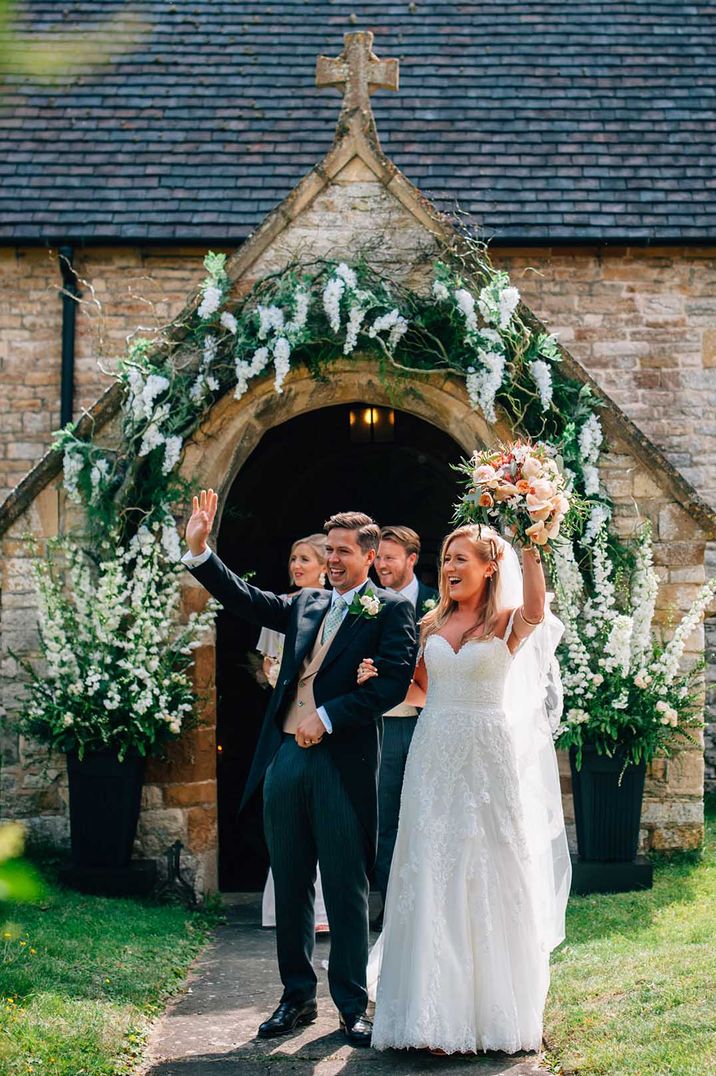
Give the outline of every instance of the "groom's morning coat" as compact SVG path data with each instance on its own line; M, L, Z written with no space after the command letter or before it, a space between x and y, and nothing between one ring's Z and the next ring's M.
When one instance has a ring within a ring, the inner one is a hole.
M312 685L316 707L324 706L334 730L323 737L374 851L377 826L377 778L383 713L404 700L415 667L416 651L415 613L408 599L369 584L382 605L375 617L346 614L333 639ZM253 587L228 569L214 553L204 564L188 569L230 613L256 624L276 630L286 636L281 667L265 718L242 800L242 808L257 789L279 747L286 710L294 696L303 661L312 648L331 601L330 591L305 588L290 599ZM372 657L380 674L359 687L356 682L358 665L364 657Z

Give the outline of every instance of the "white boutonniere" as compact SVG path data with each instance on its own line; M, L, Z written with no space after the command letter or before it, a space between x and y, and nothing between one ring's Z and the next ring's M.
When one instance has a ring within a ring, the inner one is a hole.
M437 599L433 598L427 598L423 603L422 607L422 611L423 615L432 610L437 606Z
M355 594L347 612L352 615L371 619L378 615L383 606L374 591L368 590L361 595Z

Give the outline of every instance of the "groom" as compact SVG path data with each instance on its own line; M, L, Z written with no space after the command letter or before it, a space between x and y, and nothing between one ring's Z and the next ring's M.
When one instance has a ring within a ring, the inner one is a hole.
M368 944L368 874L375 857L377 821L377 775L382 714L404 699L413 673L416 653L415 620L411 603L399 595L368 585L368 572L376 556L380 535L378 526L364 513L347 512L334 515L326 522L328 574L334 591L303 589L292 600L252 587L229 570L207 545L217 508L217 495L210 489L195 499L186 534L189 552L183 559L196 578L233 614L286 635L281 668L264 722L241 805L245 805L264 777L264 824L275 884L278 963L284 990L278 1009L258 1030L261 1038L278 1036L317 1019L316 978L312 963L314 940L314 884L318 859L332 937L328 974L329 986L347 1040L357 1046L370 1046L372 1025L365 1015ZM372 655L381 674L359 687L356 681L359 662L367 655Z

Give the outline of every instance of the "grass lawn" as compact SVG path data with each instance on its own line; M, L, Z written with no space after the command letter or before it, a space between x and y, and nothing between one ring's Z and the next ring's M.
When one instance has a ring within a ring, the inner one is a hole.
M716 1073L716 802L708 810L706 851L701 862L673 862L657 866L653 890L640 893L572 898L568 912L567 941L554 956L551 993L544 1032L556 1070L586 1076L705 1076Z
M134 901L85 896L50 885L42 906L3 906L0 945L0 1074L50 1076L117 1076L130 1072L141 1052L148 1019L161 1010L164 1000L182 986L189 963L202 946L210 919L207 915Z

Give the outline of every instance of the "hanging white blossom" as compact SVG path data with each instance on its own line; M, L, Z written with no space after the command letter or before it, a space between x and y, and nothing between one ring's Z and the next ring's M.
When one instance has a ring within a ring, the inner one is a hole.
M442 282L438 280L434 280L432 287L432 293L437 300L443 302L448 300L450 296L449 288Z
M259 318L258 339L263 340L272 332L281 332L284 328L285 320L283 312L278 306L274 305L266 306L259 304L257 308Z
M454 295L458 308L464 318L468 332L472 333L477 331L477 319L475 311L475 300L472 294L467 290L463 288L455 289Z
M235 335L238 329L238 323L236 317L231 313L227 311L223 311L220 317L220 324L232 334Z
M324 288L322 297L323 307L332 330L337 334L340 330L341 325L340 302L341 298L345 289L345 281L339 277L332 277L327 282Z
M343 349L343 353L347 355L351 354L354 350L357 344L359 331L366 314L365 310L358 306L352 306L350 309L346 329L346 336Z
M198 309L198 314L201 319L205 320L212 316L219 308L223 297L221 289L213 284L209 284L204 288L202 301Z
M275 390L278 394L282 394L283 390L283 383L290 370L290 362L291 348L288 340L284 337L279 337L274 344L273 348L273 352L275 371L275 380L274 384Z
M357 286L357 278L354 270L344 263L340 263L335 271L335 275L344 281L347 287L354 290Z
M502 384L505 366L505 356L497 352L479 349L477 357L481 364L479 368L469 368L466 384L469 399L473 407L479 406L488 422L493 423L497 421L495 406L495 398Z
M553 392L552 376L550 367L544 360L538 359L531 362L529 367L531 375L537 387L539 394L541 403L542 411L545 411L551 404Z

